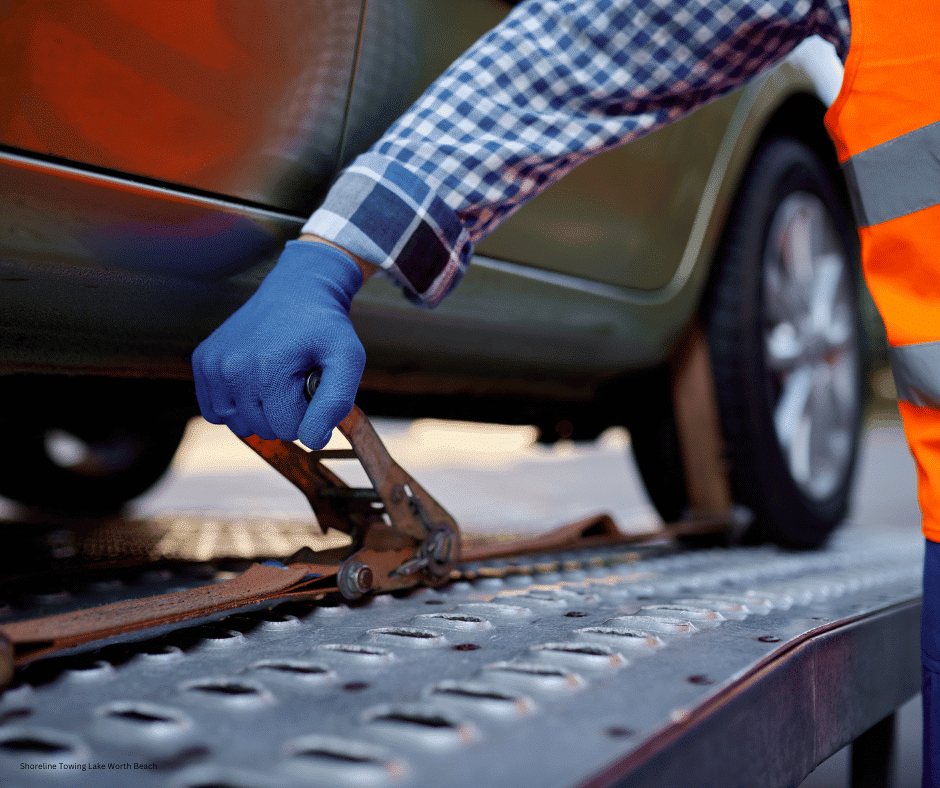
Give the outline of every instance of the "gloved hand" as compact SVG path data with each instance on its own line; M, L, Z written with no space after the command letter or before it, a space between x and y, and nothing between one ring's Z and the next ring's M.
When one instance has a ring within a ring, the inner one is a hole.
M320 449L328 442L333 428L351 411L365 362L365 352L348 318L352 298L364 283L361 269L351 257L326 244L308 241L289 241L278 262L252 297L196 348L192 358L197 397L204 419L216 424L225 424L240 438L253 434L265 439L300 440L311 449ZM309 406L303 396L304 375L315 368L322 371L320 383Z

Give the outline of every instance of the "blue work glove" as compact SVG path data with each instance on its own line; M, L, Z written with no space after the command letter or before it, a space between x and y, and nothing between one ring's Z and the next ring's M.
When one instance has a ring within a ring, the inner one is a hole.
M309 241L289 241L278 262L249 300L196 348L192 358L197 398L204 418L214 424L225 424L240 438L253 434L265 439L300 440L311 449L320 449L328 442L333 428L351 411L365 362L365 353L348 317L352 299L363 283L362 271L352 258L327 244ZM303 394L305 374L314 369L322 371L320 383L309 406Z

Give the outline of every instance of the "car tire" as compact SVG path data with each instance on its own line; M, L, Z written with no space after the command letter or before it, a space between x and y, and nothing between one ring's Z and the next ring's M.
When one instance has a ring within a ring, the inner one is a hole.
M50 377L5 381L7 412L0 422L6 440L15 453L0 480L0 495L47 514L64 518L106 516L118 513L128 501L144 493L165 473L178 447L192 412L185 398L177 397L177 387L153 382L99 380Z
M754 515L743 537L745 543L773 542L787 547L808 548L822 544L847 513L858 452L863 398L863 351L858 293L857 237L850 218L817 155L796 139L780 138L763 145L752 162L717 255L702 310L711 354L733 498ZM674 423L661 430L659 442L644 437L633 446L644 481L655 475L673 491L658 490L658 498L685 500Z

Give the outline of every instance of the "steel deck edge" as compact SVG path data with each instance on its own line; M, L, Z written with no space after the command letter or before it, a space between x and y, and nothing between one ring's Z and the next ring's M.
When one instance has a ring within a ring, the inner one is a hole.
M583 788L652 788L713 785L728 788L753 788L754 784L797 785L813 769L920 692L921 674L919 640L910 634L919 632L921 601L918 597L869 614L843 619L794 639L739 679L617 763L583 784ZM884 665L894 666L890 675L883 671ZM695 773L689 773L688 763L696 763Z

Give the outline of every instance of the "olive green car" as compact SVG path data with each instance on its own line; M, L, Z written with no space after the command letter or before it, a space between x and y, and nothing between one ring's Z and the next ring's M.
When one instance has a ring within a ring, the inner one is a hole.
M193 348L248 297L345 163L365 149L449 62L508 12L512 4L496 0L300 0L290 5L271 2L244 3L223 19L209 3L188 3L185 15L155 14L143 3L119 12L106 3L11 9L1 23L12 45L1 56L7 79L0 126L0 344L5 431L18 445L21 459L0 485L0 492L29 504L49 505L49 488L64 511L110 511L144 490L165 468L195 406L188 363ZM857 447L862 398L855 241L845 191L821 118L841 83L841 67L830 46L814 38L765 76L663 130L589 161L516 214L482 243L462 285L437 310L415 310L390 284L374 278L358 296L351 314L369 355L359 401L370 415L433 416L537 424L544 440L592 438L608 425L625 424L652 500L666 519L681 516L685 492L668 394L670 351L691 321L700 319L710 340L734 496L755 515L748 536L804 545L819 543L845 514ZM80 439L78 457L61 458L52 449L53 438L64 433Z

